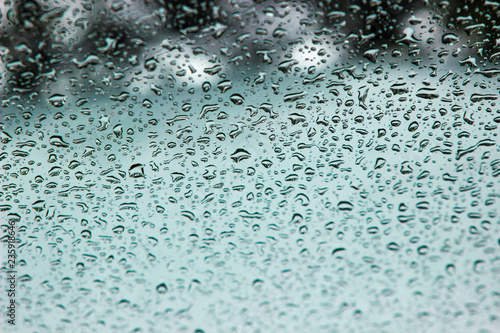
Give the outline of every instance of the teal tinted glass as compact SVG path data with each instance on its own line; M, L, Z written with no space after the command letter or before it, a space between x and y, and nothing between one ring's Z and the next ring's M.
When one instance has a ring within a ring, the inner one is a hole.
M74 1L5 1L0 10L0 180L2 332L498 332L500 325L500 152L499 143L500 3L492 1L262 1L240 0L183 1L172 0Z

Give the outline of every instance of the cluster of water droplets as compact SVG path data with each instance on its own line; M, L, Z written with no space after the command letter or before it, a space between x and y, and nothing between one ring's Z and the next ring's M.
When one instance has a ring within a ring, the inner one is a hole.
M0 132L1 204L2 221L15 220L18 230L20 324L25 331L173 331L177 332L340 331L429 330L445 328L494 331L499 319L499 172L498 44L490 45L498 30L490 18L500 5L484 0L485 14L463 15L444 3L421 6L376 3L342 8L328 1L317 3L233 1L207 9L209 5L138 6L120 0L107 9L116 18L133 22L125 37L112 31L100 39L87 23L92 6L80 12L54 9L44 14L55 19L68 16L78 47L66 46L64 33L54 45L68 51L54 60L53 71L43 67L37 77L29 64L30 45L5 50ZM198 13L204 23L200 27L188 24ZM9 11L4 26L20 20ZM150 17L142 19L134 10L149 10ZM348 30L358 20L365 31ZM27 53L25 60L8 57Z

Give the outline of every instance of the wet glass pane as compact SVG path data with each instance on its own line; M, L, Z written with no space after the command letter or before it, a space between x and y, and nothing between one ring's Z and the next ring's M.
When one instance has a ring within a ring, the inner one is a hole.
M500 150L499 145L500 1L277 1L226 0L6 1L0 9L0 180L2 332L498 332L500 311Z

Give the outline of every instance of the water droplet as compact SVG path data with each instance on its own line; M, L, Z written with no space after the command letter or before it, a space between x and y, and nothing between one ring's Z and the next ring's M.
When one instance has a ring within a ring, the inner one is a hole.
M239 148L230 156L232 160L236 162L240 162L251 157L251 154L247 151L245 149Z
M338 206L338 209L342 211L352 211L354 207L352 203L348 201L340 201L337 206Z
M48 98L48 102L55 107L60 107L64 106L67 100L67 97L64 95L58 94L54 94Z
M458 43L460 39L459 38L459 37L454 34L450 33L446 34L445 33L442 37L442 40L443 44L450 45L452 45Z
M165 283L160 283L162 284L157 285L156 290L159 294L164 294L168 291L167 287Z

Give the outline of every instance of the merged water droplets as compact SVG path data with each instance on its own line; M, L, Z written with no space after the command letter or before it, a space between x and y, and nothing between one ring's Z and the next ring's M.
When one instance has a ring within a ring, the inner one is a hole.
M239 148L230 155L231 159L236 162L240 162L251 157L251 155L247 150L240 148Z
M432 88L428 87L430 88L421 88L417 91L415 95L418 97L425 99L434 99L439 97L439 93L437 92L436 88Z

